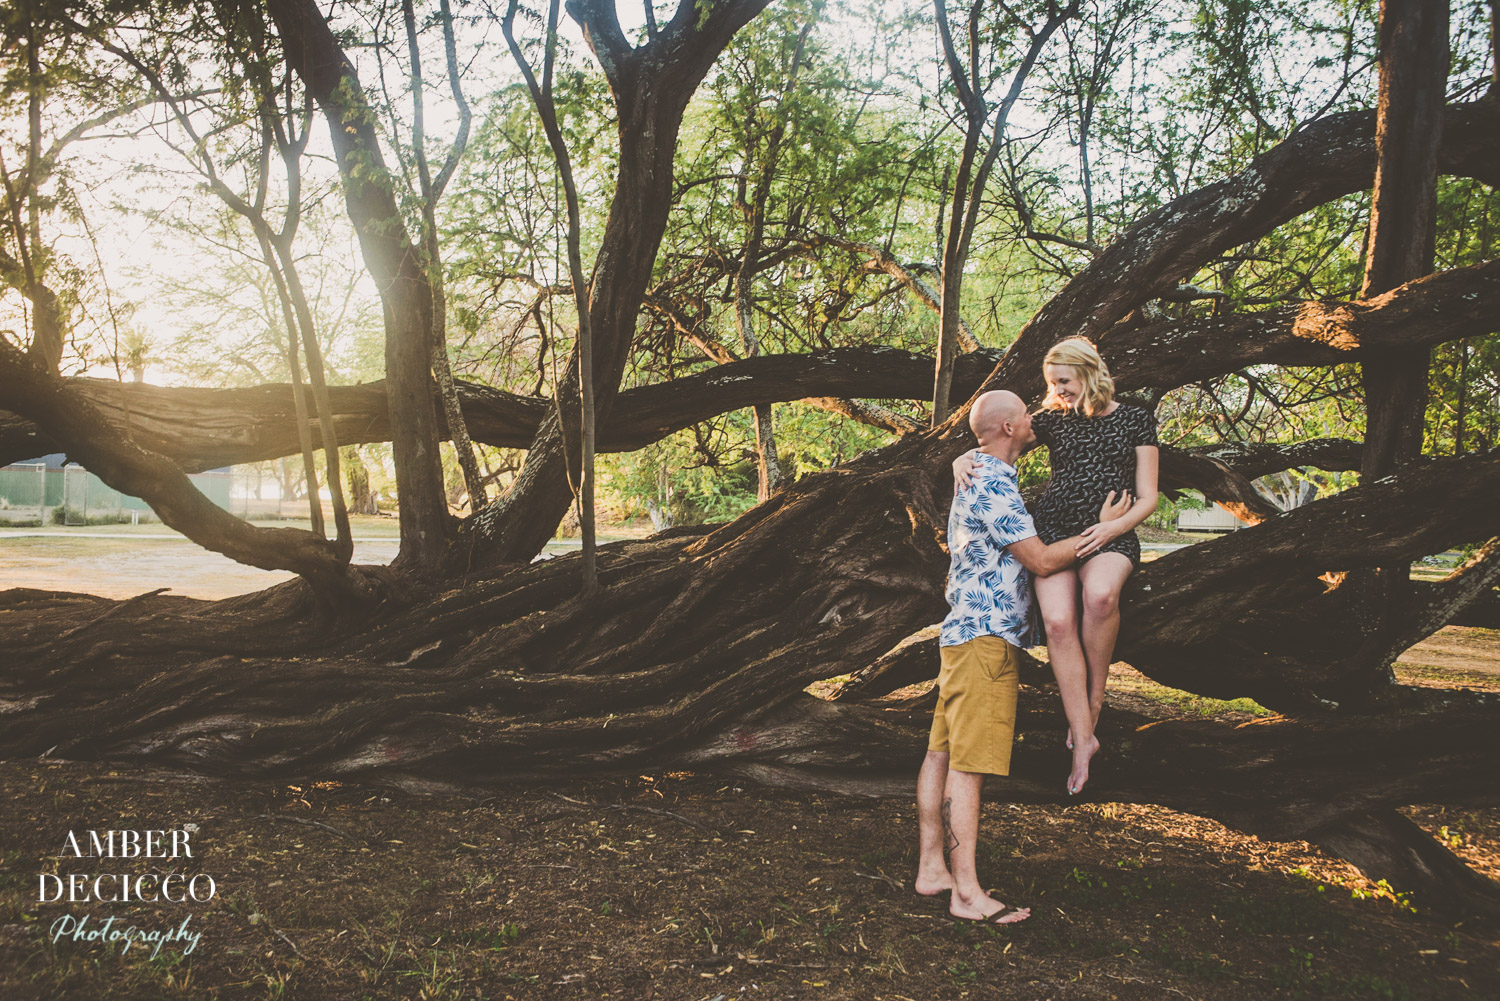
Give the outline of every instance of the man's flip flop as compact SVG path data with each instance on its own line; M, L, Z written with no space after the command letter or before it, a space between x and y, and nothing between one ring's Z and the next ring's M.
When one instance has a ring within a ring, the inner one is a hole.
M936 904L940 904L945 911L950 905L953 890L949 888L933 894L916 894L924 900ZM987 896L994 897L999 895L1001 891L995 888L987 888L985 892Z
M969 918L950 915L953 921L959 923L981 924L986 925L1001 925L1018 924L1028 919L1030 914L1016 921L1009 921L1003 920L1009 916L1020 912L1024 909L1008 905L988 916L979 918Z

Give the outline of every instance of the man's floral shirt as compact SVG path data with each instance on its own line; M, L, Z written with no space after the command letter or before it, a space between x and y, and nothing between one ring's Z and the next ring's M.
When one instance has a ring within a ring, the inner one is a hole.
M948 538L951 560L945 595L951 609L941 626L940 646L955 646L985 635L998 636L1021 648L1044 642L1034 611L1030 574L1006 547L1037 534L1021 496L1015 468L989 454L977 451L970 486L956 493L949 513Z

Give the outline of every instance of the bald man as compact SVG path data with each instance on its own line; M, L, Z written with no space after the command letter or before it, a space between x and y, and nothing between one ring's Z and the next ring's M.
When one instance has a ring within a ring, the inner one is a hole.
M1040 541L1022 500L1014 463L1035 438L1023 400L1006 390L981 394L971 410L969 424L980 444L970 484L957 490L950 511L948 538L951 562L945 595L951 607L940 634L939 698L917 790L921 853L915 887L919 894L935 897L950 891L949 910L956 919L994 924L1012 924L1029 918L1031 909L1011 907L989 896L977 878L975 858L981 791L986 774L1008 775L1015 726L1020 648L1043 642L1032 608L1031 574L1047 576L1073 565L1079 536L1046 545ZM1096 739L1074 751L1074 782L1081 767L1086 782L1088 762L1098 745ZM1128 496L1116 502L1112 493L1100 520L1116 517L1130 506Z

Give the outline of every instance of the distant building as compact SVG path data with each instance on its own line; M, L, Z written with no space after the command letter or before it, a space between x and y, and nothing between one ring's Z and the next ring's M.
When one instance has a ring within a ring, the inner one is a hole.
M88 524L92 522L118 522L156 519L146 501L116 491L80 465L68 462L64 453L55 453L0 468L0 521L38 521L42 523ZM221 507L231 511L231 487L234 475L226 468L191 475L190 479L199 490ZM55 513L58 509L62 510L61 518Z
M1177 530L1187 532L1229 532L1248 526L1247 522L1242 521L1216 503L1204 509L1199 510L1187 509L1179 509L1177 519Z

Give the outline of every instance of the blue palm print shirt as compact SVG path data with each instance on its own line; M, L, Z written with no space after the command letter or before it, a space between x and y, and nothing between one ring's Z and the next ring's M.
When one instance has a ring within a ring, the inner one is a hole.
M970 486L956 493L950 510L948 540L951 560L945 595L951 610L941 625L940 646L955 646L985 635L996 635L1021 648L1042 643L1034 616L1030 574L1007 546L1038 534L1022 500L1015 467L986 453L977 452Z

